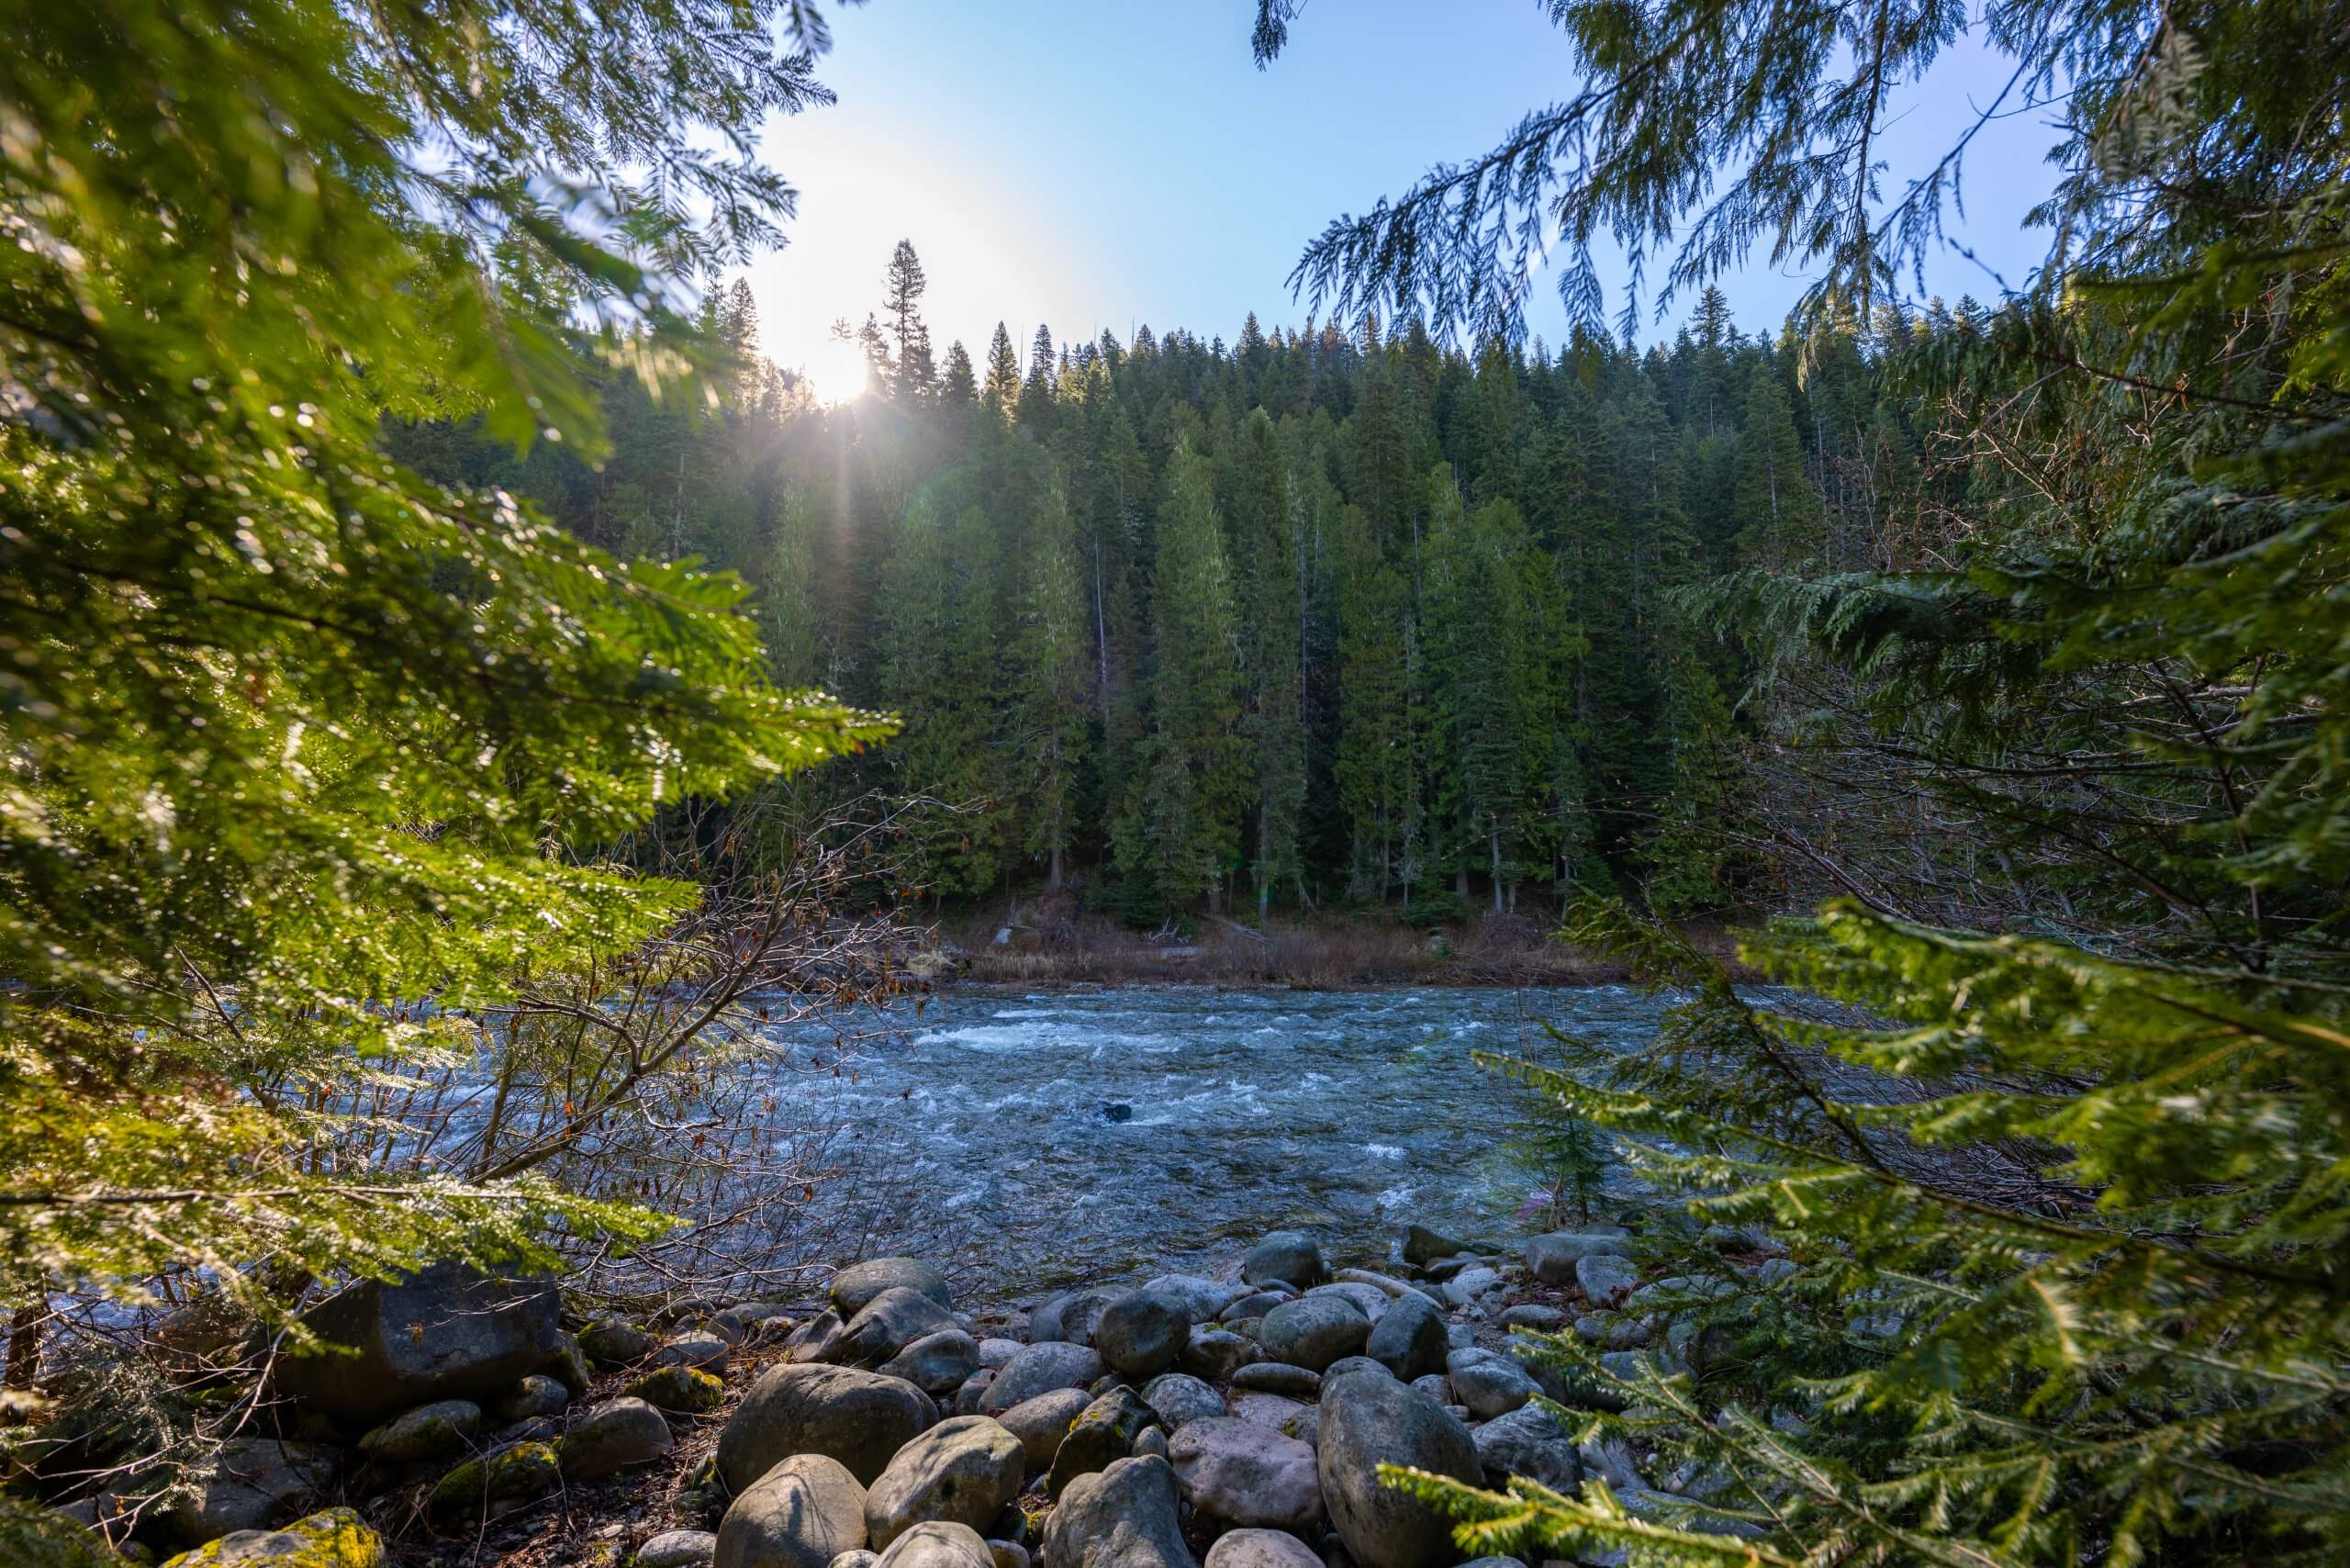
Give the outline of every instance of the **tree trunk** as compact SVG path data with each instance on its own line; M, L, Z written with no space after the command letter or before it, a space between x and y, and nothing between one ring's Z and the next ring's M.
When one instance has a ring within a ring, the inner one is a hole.
M0 1386L11 1390L30 1390L34 1385L39 1370L39 1351L49 1315L46 1300L36 1300L20 1306L11 1317L4 1373L0 1373Z

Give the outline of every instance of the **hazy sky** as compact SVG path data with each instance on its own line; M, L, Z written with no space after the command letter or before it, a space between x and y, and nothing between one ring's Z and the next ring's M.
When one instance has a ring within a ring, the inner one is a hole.
M1531 0L1321 0L1307 6L1280 62L1259 73L1248 50L1254 0L874 0L865 8L833 8L836 46L821 69L839 105L771 124L762 151L802 193L789 245L749 268L770 357L811 370L823 395L840 396L856 361L826 341L835 318L860 322L880 301L882 271L897 239L912 239L930 278L923 308L939 353L959 337L978 361L1000 319L1024 353L1039 320L1060 341L1109 329L1125 342L1138 322L1232 339L1251 308L1268 327L1304 319L1285 281L1304 243L1331 218L1404 188L1432 162L1485 151L1528 108L1571 95L1576 85L1566 44ZM2021 216L2050 186L2048 110L2005 118L1979 136L1968 164L1966 219L1953 229L1980 260L1947 254L1928 271L1934 292L1997 296L1986 264L2016 286L2046 249L2044 231L2019 232ZM1890 190L1924 170L2008 76L1999 61L1967 50L1903 93L1885 139ZM1760 263L1723 282L1748 330L1775 326L1805 283ZM1547 285L1529 311L1530 327L1557 342L1565 317Z

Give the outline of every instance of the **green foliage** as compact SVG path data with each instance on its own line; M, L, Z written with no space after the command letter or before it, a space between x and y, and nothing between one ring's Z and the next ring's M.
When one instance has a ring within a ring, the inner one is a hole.
M595 454L605 441L588 364L680 398L693 361L723 358L664 308L689 281L772 237L789 191L732 140L765 111L814 101L815 10L764 5L721 16L661 5L611 8L591 30L562 8L503 5L356 15L316 6L94 6L27 12L0 72L0 300L10 417L0 429L0 598L8 629L0 713L14 766L0 804L0 1093L6 1180L0 1299L17 1303L58 1282L129 1292L166 1266L237 1271L263 1257L379 1273L436 1252L534 1258L552 1231L646 1235L651 1217L534 1182L322 1178L330 1149L357 1129L317 1108L339 1087L451 1047L457 1011L510 995L516 979L629 950L694 904L695 890L603 866L589 848L675 800L728 792L880 737L883 721L769 685L741 580L684 564L621 561L569 537L506 492L430 484L375 446L382 417L474 411L497 441Z

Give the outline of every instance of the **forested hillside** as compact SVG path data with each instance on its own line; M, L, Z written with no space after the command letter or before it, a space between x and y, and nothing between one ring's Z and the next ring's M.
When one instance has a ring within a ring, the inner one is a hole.
M1091 874L1091 901L1138 923L1194 907L1387 904L1429 918L1481 907L1552 913L1577 890L1628 889L1676 913L1774 900L1732 819L1749 655L1690 591L1741 569L1805 573L1893 564L1922 481L1915 404L1884 393L1887 362L1980 323L1974 306L1789 337L1740 330L1713 291L1669 344L1642 351L1596 337L1465 353L1438 346L1418 324L1264 330L1251 315L1231 342L1180 330L1058 345L1040 328L1023 353L1002 327L978 364L958 342L936 355L920 313L921 263L901 244L864 333L872 392L827 409L758 357L755 306L740 285L708 318L743 363L715 411L651 402L632 379L604 390L614 450L599 468L547 446L520 460L471 429L406 427L392 433L396 454L444 479L515 487L588 541L622 556L694 554L749 577L777 678L903 714L907 732L855 772L829 770L823 788L935 799L925 833L930 891L953 899Z

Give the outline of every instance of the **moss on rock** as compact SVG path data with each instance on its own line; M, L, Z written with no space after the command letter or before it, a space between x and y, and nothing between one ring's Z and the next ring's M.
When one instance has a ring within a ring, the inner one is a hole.
M525 1442L480 1459L469 1461L448 1473L433 1488L428 1505L434 1514L446 1517L475 1513L490 1505L532 1497L554 1485L560 1475L555 1450L545 1442Z
M723 1400L724 1385L721 1378L694 1368L679 1365L662 1367L631 1382L624 1392L664 1411L704 1415L718 1408Z
M170 1559L164 1568L380 1568L386 1558L381 1538L350 1507L336 1507L314 1514L275 1531L247 1530L236 1532Z

